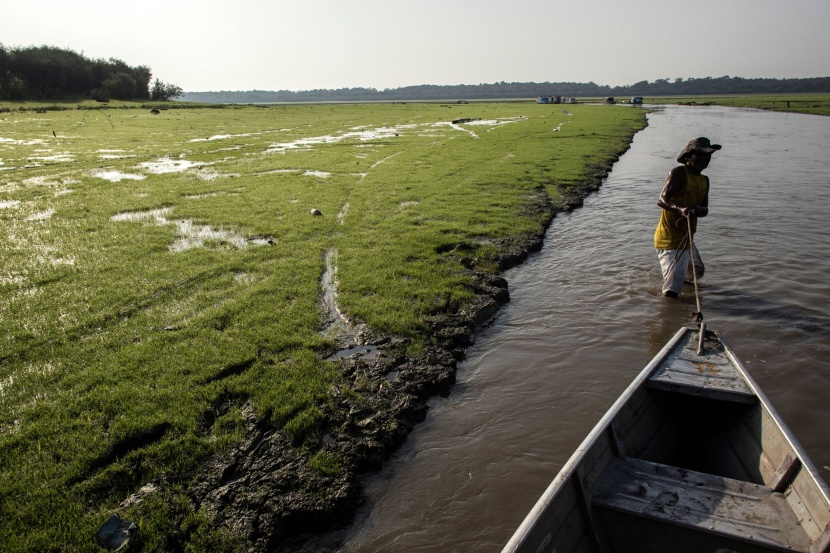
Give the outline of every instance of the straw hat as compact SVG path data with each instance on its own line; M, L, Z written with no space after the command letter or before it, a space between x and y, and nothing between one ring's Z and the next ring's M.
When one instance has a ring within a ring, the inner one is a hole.
M712 144L708 138L700 137L689 142L678 157L677 160L680 163L685 163L688 155L695 151L707 153L712 153L722 148L722 146L717 144Z

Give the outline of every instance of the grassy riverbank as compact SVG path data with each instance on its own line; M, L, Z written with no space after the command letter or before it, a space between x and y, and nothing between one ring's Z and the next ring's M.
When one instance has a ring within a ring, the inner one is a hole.
M818 94L732 95L680 97L650 97L646 98L646 103L671 104L712 104L733 107L739 107L819 115L830 115L830 93Z
M618 106L463 105L317 105L191 109L85 109L0 112L0 549L7 551L94 550L94 531L114 512L139 525L136 551L233 549L240 525L220 524L195 494L205 467L241 450L255 432L285 436L299 464L286 469L337 478L360 468L325 445L363 423L359 412L337 413L344 397L362 402L360 379L346 378L338 362L324 360L339 347L336 339L324 333L327 318L321 283L328 259L335 261L338 308L367 335L393 337L401 356L416 356L434 342L430 320L464 310L476 297L476 278L497 273L506 245L540 235L555 210L584 194L645 123L644 111ZM286 504L329 493L322 489L282 491Z

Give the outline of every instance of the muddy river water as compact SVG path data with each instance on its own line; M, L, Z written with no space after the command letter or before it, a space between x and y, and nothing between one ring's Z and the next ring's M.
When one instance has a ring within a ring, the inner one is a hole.
M350 529L337 535L332 551L498 552L569 456L630 381L681 325L691 324L695 303L690 288L677 301L659 297L660 272L651 237L660 213L656 201L667 173L687 140L704 135L723 145L706 172L711 178L710 217L701 220L696 240L708 270L701 282L702 310L709 327L718 330L740 356L827 480L830 476L830 196L830 118L725 108L672 106L656 109L600 190L574 213L557 217L547 233L544 249L507 275L512 299L468 351L450 397L432 399L430 413L383 470L365 481L368 500Z

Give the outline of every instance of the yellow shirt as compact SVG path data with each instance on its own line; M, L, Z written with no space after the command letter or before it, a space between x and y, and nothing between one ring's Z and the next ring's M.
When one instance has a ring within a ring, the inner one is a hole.
M683 240L687 233L687 224L679 213L663 209L660 220L654 234L654 241L655 249L662 250L680 249ZM678 207L696 207L702 204L708 189L708 182L705 176L692 174L685 166L686 176L686 185L682 191L671 198L671 202ZM691 217L691 224L692 235L696 230L697 217ZM688 250L688 243L684 247Z

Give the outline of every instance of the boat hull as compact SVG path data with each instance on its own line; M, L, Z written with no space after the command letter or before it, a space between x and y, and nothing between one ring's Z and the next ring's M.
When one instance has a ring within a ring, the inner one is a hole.
M582 552L591 553L735 551L741 552L792 551L827 553L830 549L830 502L827 485L736 355L716 332L707 332L699 354L700 335L696 328L682 328L642 371L590 433L561 470L505 547L503 552Z

